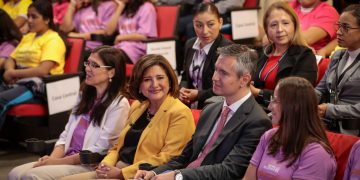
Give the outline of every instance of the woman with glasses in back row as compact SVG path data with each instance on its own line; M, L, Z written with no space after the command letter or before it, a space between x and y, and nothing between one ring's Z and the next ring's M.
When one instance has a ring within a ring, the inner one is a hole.
M338 28L337 33L337 39L340 46L346 48L335 52L331 59L331 62L324 76L316 88L316 90L321 99L322 104L319 105L320 116L326 120L330 126L337 129L337 126L340 126L340 131L346 134L359 135L360 123L360 69L360 4L355 5L351 5L346 8L341 15L337 24Z
M85 64L86 68L86 78L81 87L81 91L79 99L69 118L69 120L55 145L54 149L50 156L42 156L38 161L25 164L14 168L8 175L8 179L58 179L64 176L78 173L87 172L91 170L90 166L81 165L80 158L80 151L86 150L103 155L107 153L108 149L114 145L118 137L120 132L123 128L129 112L130 106L127 99L124 96L126 87L125 74L125 61L121 57L121 52L114 48L106 46L102 46L93 50L88 60Z
M188 40L185 46L184 70L180 84L181 86L179 99L184 103L189 105L193 108L202 109L205 100L213 96L212 87L212 75L215 69L215 63L218 57L218 55L216 51L218 47L222 47L231 44L232 42L224 38L220 33L220 29L222 26L223 21L216 6L212 3L201 3L195 9L193 17L193 24L197 37Z

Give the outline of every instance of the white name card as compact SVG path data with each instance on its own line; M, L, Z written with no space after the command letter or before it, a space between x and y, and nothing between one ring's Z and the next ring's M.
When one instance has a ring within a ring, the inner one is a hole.
M231 12L232 32L233 40L237 40L256 37L259 35L258 22L258 14L257 9L251 9L247 10L241 10L233 11Z
M158 54L164 56L169 62L173 69L176 69L176 65L175 44L175 40L168 40L166 41L152 42L148 42L147 45L147 54Z
M49 115L51 115L69 110L73 108L77 100L79 94L80 84L80 80L78 76L74 77L49 83L46 84L46 88L47 96L48 103Z

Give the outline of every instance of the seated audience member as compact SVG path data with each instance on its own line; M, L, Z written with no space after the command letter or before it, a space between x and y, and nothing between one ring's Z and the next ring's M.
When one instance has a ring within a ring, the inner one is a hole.
M279 128L274 128L268 131L262 136L259 144L251 159L250 164L245 175L244 180L267 179L307 179L311 180L318 179L322 179L327 180L334 179L336 171L336 159L326 135L324 126L318 115L317 108L317 96L312 85L306 79L298 77L289 77L280 81L276 87L269 106L272 113L272 121L274 125L279 125Z
M317 54L326 57L330 54L337 44L335 42L331 47L326 45L336 38L336 30L334 26L339 17L339 15L335 8L330 5L324 0L294 0L291 4L299 18L302 32L307 43L312 47L313 47Z
M6 59L10 57L10 55L20 41L22 37L22 35L18 28L9 16L4 10L0 9L0 24L2 24L2 26L0 26L0 35L1 33L0 40L0 69L3 69L4 64Z
M130 94L138 100L133 103L131 107L127 125L121 132L117 144L111 148L107 155L97 168L96 171L66 177L65 179L91 179L95 178L114 179L128 179L134 177L136 172L140 166L158 166L167 162L172 158L179 155L186 144L190 139L195 129L194 120L190 109L177 99L179 88L177 78L171 66L163 56L159 55L145 55L135 64L132 75L130 79Z
M2 8L3 10L7 12L9 16L13 19L15 23L22 33L27 33L29 30L29 28L27 24L28 18L27 16L28 12L28 8L29 6L32 2L32 0L8 0L4 5Z
M360 154L360 140L353 145L353 146L350 153L347 166L344 174L343 180L351 180L360 179L360 158L359 160Z
M30 32L23 37L18 45L9 58L6 59L4 66L5 71L1 80L0 91L0 117L3 116L7 109L12 105L18 104L33 98L35 92L31 92L33 83L16 83L16 81L23 78L40 77L51 74L62 74L65 61L65 54L66 48L63 40L55 30L53 22L52 5L48 0L37 0L29 6L28 17ZM0 118L0 125L4 120L4 118Z
M218 56L216 48L231 44L232 42L226 39L220 34L220 30L223 21L216 7L213 3L201 3L196 9L194 13L193 24L197 37L187 41L185 48L185 64L180 85L181 86L179 99L186 104L191 104L191 107L201 109L204 105L204 101L214 95L212 91L212 75L215 69L215 63Z
M70 3L69 4L68 0L55 0L54 4L53 2L53 7L54 23L56 25L61 25L63 21L63 19L65 15L65 13L66 13Z
M359 135L360 123L359 118L360 120L360 72L359 68L360 64L360 4L355 5L351 5L346 8L341 15L337 25L338 26L337 35L339 46L347 49L338 50L332 57L329 66L322 79L317 86L316 90L323 103L319 105L320 116L326 120L330 125L334 126L339 125L342 133L354 135Z
M104 46L94 49L88 60L84 63L86 67L86 78L81 87L81 91L78 103L72 112L66 125L65 129L61 134L50 156L43 156L36 162L28 163L14 168L8 175L8 179L58 179L64 176L78 173L87 172L91 170L89 166L81 165L79 152L82 150L88 150L95 153L106 154L108 149L114 145L119 134L123 128L129 112L130 106L127 99L123 96L126 89L125 62L121 59L119 51L111 47Z
M286 2L274 2L267 10L263 19L264 26L267 37L271 43L265 46L263 54L260 55L260 59L257 63L255 74L253 78L254 83L251 87L252 94L254 95L259 103L265 107L269 104L270 98L277 83L280 79L291 76L298 76L303 77L310 81L314 86L317 79L317 69L316 58L311 49L307 45L301 34L298 18L294 11L288 5Z
M116 3L111 0L70 0L70 4L64 17L62 25L60 26L63 31L68 33L68 37L82 38L86 40L86 50L90 51L95 48L102 45L102 41L91 41L91 34L104 34L106 29L107 23L114 12L116 7Z
M263 133L271 128L271 122L263 110L256 102L251 94L249 85L255 64L256 54L254 51L243 45L235 44L219 48L219 57L215 65L215 71L213 77L213 92L224 97L226 101L210 104L205 107L202 112L194 134L192 138L180 155L174 158L169 162L150 171L138 171L135 178L164 180L187 179L241 179L244 175L250 159Z
M142 56L146 54L146 45L143 41L151 38L155 38L158 36L157 34L156 13L154 5L146 0L125 1L121 0L115 0L117 7L111 18L108 23L106 30L106 35L112 35L117 28L119 35L116 36L114 43L114 46L122 51L128 63L135 64L140 58Z

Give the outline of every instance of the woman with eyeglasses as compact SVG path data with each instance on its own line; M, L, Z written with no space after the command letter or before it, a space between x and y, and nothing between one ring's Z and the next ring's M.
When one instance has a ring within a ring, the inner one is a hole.
M78 179L92 179L96 178L105 179L126 179L133 178L139 168L148 170L168 162L173 157L180 155L187 142L190 140L195 129L194 120L190 109L177 99L179 87L176 74L167 60L162 55L145 55L135 64L131 78L129 87L130 93L137 101L132 104L126 126L120 133L117 143L109 151L107 155L99 165L95 171L66 177L61 180Z
M112 47L102 46L93 50L88 60L85 64L86 68L86 80L82 83L80 96L76 106L70 115L69 120L59 138L50 156L42 156L38 161L25 164L14 168L8 175L8 179L58 179L65 176L84 172L88 172L93 169L89 166L81 165L79 151L86 150L105 155L110 147L114 145L118 137L120 132L123 128L129 112L130 106L128 100L124 97L126 88L125 64L124 60L120 58L120 52Z
M209 3L201 3L196 8L193 15L193 24L197 37L188 40L185 47L184 69L180 85L181 86L179 99L184 103L189 105L193 108L202 109L204 105L204 101L215 95L212 91L212 75L215 69L215 63L218 57L218 55L216 51L218 47L222 47L233 43L226 39L221 35L220 31L223 21L216 6L211 2Z
M289 77L279 81L276 87L269 106L272 114L272 123L279 126L264 133L251 159L243 180L270 179L280 179L284 180L291 179L300 179L307 180L322 179L327 180L334 179L336 171L336 159L326 135L324 126L318 115L317 108L317 96L311 83L305 79L300 77Z
M347 49L337 50L332 57L328 68L324 76L316 88L316 90L321 99L321 103L319 106L319 111L320 115L329 125L337 130L338 125L342 133L356 135L360 135L360 93L360 43L360 4L355 5L351 5L346 8L341 15L338 22L337 39L340 46Z
M265 46L263 52L260 56L253 79L254 83L251 87L252 94L256 97L257 102L266 108L269 103L270 98L277 83L280 79L291 76L296 76L303 77L315 85L317 78L317 69L316 58L311 49L307 45L301 34L300 26L298 18L293 9L285 2L274 2L267 10L263 18L263 26L270 42L270 44Z

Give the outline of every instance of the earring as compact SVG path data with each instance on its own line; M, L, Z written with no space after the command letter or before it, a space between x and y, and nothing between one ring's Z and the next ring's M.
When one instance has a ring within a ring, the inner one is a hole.
M109 82L112 82L112 78L109 78Z

